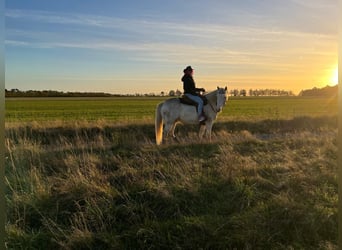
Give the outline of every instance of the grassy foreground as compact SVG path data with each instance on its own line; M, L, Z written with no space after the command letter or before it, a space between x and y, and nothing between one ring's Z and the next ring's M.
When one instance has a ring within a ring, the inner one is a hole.
M154 126L150 123L114 125L110 122L44 123L37 122L24 125L8 125L6 129L6 157L7 241L8 249L337 249L337 118L331 117L298 117L291 119L282 119L234 121L224 121L215 123L212 142L197 141L195 126L183 126L177 129L178 140L159 147L154 146Z

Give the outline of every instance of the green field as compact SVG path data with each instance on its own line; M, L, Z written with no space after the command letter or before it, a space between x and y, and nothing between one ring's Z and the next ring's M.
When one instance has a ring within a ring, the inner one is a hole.
M55 121L53 120L72 121L76 120L95 121L99 120L120 121L145 121L149 122L154 120L155 108L157 104L166 99L159 97L119 97L115 98L6 98L6 122ZM250 119L286 119L298 116L317 116L326 115L328 116L337 114L337 98L289 97L230 97L223 111L220 115L220 120L228 120L235 119L239 120Z
M214 125L212 141L197 139L198 126L192 125L179 126L176 131L177 139L168 141L160 146L155 146L153 121L156 104L163 98L92 98L6 99L5 157L5 196L7 205L6 242L7 249L191 249L277 249L315 249L326 250L337 249L338 186L337 181L337 100L325 98L283 97L231 98Z
M154 114L154 110L157 103L162 100L159 98L134 98L124 97L122 98L24 98L6 99L6 121L10 122L15 121L21 121L25 122L30 121L46 121L61 120L65 121L84 120L91 121L105 119L105 120L118 121L142 120L151 118Z

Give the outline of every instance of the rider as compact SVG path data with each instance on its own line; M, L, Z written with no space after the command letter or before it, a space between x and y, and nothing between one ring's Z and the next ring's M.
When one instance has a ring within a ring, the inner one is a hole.
M198 118L199 122L203 122L206 118L204 115L203 110L203 101L202 99L197 92L201 91L205 92L205 88L197 88L195 87L195 83L192 76L193 74L193 70L191 66L187 66L183 71L184 72L184 76L182 78L184 93L188 98L192 100L198 104Z

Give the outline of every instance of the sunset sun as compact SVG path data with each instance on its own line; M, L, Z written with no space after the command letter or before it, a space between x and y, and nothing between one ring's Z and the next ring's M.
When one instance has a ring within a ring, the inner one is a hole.
M338 68L337 66L332 70L331 77L329 83L333 85L336 85L338 82Z

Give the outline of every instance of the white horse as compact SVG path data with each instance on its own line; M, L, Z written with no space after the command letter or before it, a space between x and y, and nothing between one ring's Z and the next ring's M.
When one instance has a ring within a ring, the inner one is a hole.
M156 111L155 124L155 128L156 144L159 145L162 143L163 137L166 138L171 135L175 138L174 131L177 123L190 124L198 124L198 116L196 106L184 104L180 102L179 98L171 98L157 105ZM211 132L214 120L217 118L218 113L222 111L222 109L226 102L228 97L227 92L227 87L223 88L216 87L218 88L216 90L204 95L207 99L208 103L203 108L205 114L208 119L203 123L201 123L199 134L199 137L202 138L205 133L209 140L211 139ZM164 126L164 132L163 129L163 124Z

